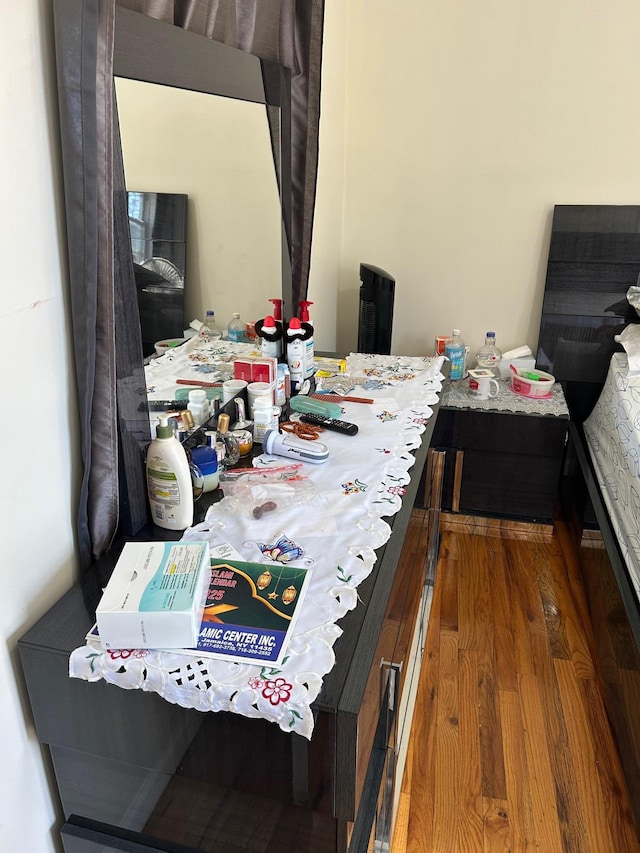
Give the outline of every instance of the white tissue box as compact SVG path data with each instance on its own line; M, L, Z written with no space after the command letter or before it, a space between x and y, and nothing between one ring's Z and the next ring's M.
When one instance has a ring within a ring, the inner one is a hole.
M503 358L499 363L500 377L505 380L510 380L512 373L510 366L511 364L518 369L529 371L535 370L535 358L531 357L515 358L507 359Z
M210 579L210 562L208 542L127 542L124 547L96 611L98 630L103 647L110 649L153 649L188 648L196 645Z

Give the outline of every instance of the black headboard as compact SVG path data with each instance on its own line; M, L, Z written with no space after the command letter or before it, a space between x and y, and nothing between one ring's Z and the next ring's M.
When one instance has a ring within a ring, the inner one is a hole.
M638 322L638 317L626 298L628 288L637 283L640 272L640 205L556 205L554 211L536 366L553 374L563 386L572 418L582 421L594 405L606 376L611 356L620 347L613 339L629 322Z

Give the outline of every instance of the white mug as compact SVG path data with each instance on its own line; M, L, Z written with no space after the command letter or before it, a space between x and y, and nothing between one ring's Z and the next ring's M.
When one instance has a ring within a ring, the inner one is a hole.
M497 396L499 389L499 385L492 372L484 369L469 370L469 394L477 400L485 400Z

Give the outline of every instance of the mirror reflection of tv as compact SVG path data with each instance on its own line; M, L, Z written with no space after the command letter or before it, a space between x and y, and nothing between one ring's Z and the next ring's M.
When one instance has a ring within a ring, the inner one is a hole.
M127 191L129 224L142 336L143 353L145 357L155 354L154 342L170 338L181 338L185 327L186 236L188 196L184 194L153 192Z

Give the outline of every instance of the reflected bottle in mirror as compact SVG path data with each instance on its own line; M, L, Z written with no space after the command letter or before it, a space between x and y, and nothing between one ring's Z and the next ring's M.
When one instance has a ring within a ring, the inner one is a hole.
M221 330L217 328L215 318L215 312L211 309L206 309L205 318L198 332L200 338L207 342L218 340L222 338L222 334Z

